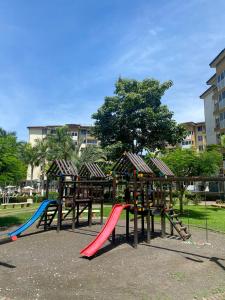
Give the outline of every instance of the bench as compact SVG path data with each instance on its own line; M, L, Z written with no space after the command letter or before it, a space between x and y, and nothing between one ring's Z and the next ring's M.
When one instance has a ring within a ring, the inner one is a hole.
M17 206L21 206L21 208L26 207L28 207L32 204L29 202L22 202L18 203L4 203L0 205L3 206L4 210L5 209L8 207L6 206L14 208Z

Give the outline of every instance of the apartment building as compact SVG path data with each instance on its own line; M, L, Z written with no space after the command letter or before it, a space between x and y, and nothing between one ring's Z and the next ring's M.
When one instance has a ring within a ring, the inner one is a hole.
M186 130L188 134L185 138L180 145L182 149L194 148L195 149L198 151L202 151L205 150L206 146L206 135L205 122L196 122L198 123L192 122L186 122L181 124Z
M205 83L210 87L199 97L204 100L204 106L206 129L206 141L208 145L213 144L220 144L220 136L225 133L225 48L213 59L213 61L208 65L216 71L213 76Z
M81 151L88 145L97 145L100 143L99 142L91 133L92 126L88 125L72 124L65 124L68 128L75 145L79 145ZM45 138L46 136L50 134L54 134L57 127L61 127L63 125L50 125L46 126L31 126L27 127L29 132L29 136L28 141L32 145L34 146L37 141L37 140L41 140ZM41 171L40 167L35 167L33 174L33 180L39 180L41 175ZM29 166L28 168L27 176L27 180L31 180L31 171Z

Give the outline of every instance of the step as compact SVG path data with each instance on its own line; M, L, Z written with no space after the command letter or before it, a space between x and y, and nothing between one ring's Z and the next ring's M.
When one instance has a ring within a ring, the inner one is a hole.
M182 221L174 221L174 223L173 221L174 225L181 225L182 223Z
M189 239L191 236L191 234L189 233L185 235L185 239Z
M188 229L187 228L186 226L181 226L179 229L184 231Z
M176 218L180 215L178 214L174 214L172 215L168 215L172 218Z

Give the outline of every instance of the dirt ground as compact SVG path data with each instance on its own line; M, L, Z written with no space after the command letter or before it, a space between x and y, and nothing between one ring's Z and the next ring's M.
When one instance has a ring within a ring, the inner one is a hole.
M209 243L205 244L205 231L192 229L192 239L186 243L176 238L165 238L155 237L148 246L144 241L138 245L138 249L134 249L131 244L126 243L123 235L126 231L122 220L117 227L117 245L113 248L108 241L96 257L90 260L80 257L79 251L91 241L102 226L97 225L81 227L74 232L70 229L64 230L58 234L55 230L40 232L34 226L15 242L6 243L2 240L0 247L0 300L17 299L114 299L158 299L162 300L177 299L225 299L225 235L209 232Z

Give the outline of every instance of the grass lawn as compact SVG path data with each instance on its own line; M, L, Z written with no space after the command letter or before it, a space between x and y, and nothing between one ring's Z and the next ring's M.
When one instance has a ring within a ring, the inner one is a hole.
M24 208L7 208L5 209L0 206L0 227L2 227L6 226L6 227L14 225L18 225L23 223L29 218L30 218L39 205L40 204L34 204L30 207Z
M189 225L188 224L201 227L205 227L206 223L206 219L207 217L208 228L214 230L225 232L225 209L208 206L207 207L200 205L190 205L188 206L184 206L184 214L180 217L185 225ZM4 226L8 226L17 225L24 223L28 218L30 218L33 213L37 208L40 204L35 204L28 208L10 208L4 209L0 208L0 227ZM111 209L111 205L104 205L104 216L107 217L110 213ZM121 214L121 219L125 219L125 211Z
M189 220L189 224L205 228L206 224L206 218L207 220L208 228L214 230L225 232L225 209L223 208L219 208L210 206L198 205L191 205L187 206L184 206L184 211L185 211L181 218L182 219L184 224L187 225Z
M225 232L225 209L221 208L218 208L210 206L205 207L204 205L190 205L188 206L184 206L184 213L180 218L186 226L188 224L196 226L205 228L206 224L206 217L207 219L208 229L215 230L223 232ZM111 206L106 206L108 207L104 207L104 216L108 216L111 210ZM125 220L125 210L122 214L121 218ZM175 210L178 211L178 207L175 206ZM158 219L159 221L159 217L156 217L156 221Z

